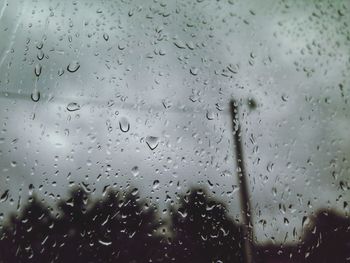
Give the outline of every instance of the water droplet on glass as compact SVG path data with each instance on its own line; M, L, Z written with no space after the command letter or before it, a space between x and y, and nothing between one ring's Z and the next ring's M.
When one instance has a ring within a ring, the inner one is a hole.
M36 46L38 50L39 48L39 50L43 48L43 44L44 45L42 41L40 41Z
M139 173L139 167L138 166L134 166L131 170L131 171L134 177L135 176L136 177Z
M31 184L29 186L29 195L32 195L33 194L34 186L35 185Z
M167 109L171 107L172 106L172 102L168 99L164 99L162 102L163 105L165 109Z
M182 218L186 218L188 214L186 211L182 211L178 210L179 215L180 214Z
M288 95L282 95L281 98L284 102L287 102L288 100Z
M99 240L97 241L102 245L107 246L109 246L113 243L111 241L107 241L109 242L105 241Z
M1 195L0 200L0 202L4 202L8 199L9 195L9 190L7 190Z
M232 175L233 174L229 171L227 170L223 170L225 171L221 172L221 176L226 177L231 177Z
M159 180L154 180L153 185L153 189L157 189L158 188L160 184Z
M42 70L42 66L40 64L36 64L34 70L35 75L38 77L40 76Z
M277 195L277 190L274 186L272 189L273 196L276 197Z
M190 50L194 50L195 46L194 46L193 42L189 41L191 42L187 42L186 45Z
M119 51L120 50L124 50L126 46L124 43L119 43L118 46Z
M268 172L272 172L274 164L275 163L269 163L267 166L267 170Z
M34 102L38 102L40 99L40 92L36 90L32 92L31 95L31 100Z
M248 98L248 99L247 103L250 110L253 110L257 108L257 104L255 100L252 98Z
M307 224L309 224L310 221L308 217L304 216L302 220L302 225L303 229Z
M72 102L68 104L66 108L67 108L67 110L71 112L76 111L81 109L79 108L81 108L79 104L75 102Z
M135 196L138 194L139 190L136 188L134 188L131 193L134 197Z
M183 41L178 40L174 42L174 45L179 48L181 49L185 49L186 47L185 43L181 42Z
M37 55L38 60L42 60L44 58L44 54L42 50L39 50L38 54Z
M190 73L194 76L198 75L199 69L194 67L190 69Z
M209 120L213 120L215 117L215 113L213 111L209 111L209 109L206 113L206 118Z
M67 70L72 73L77 71L80 67L80 65L78 61L73 61L67 66Z
M124 117L120 119L119 124L120 130L123 132L128 132L130 129L130 125L129 121L125 118Z
M238 73L239 67L240 66L236 65L229 64L227 67L227 69L231 72L235 74Z
M111 107L115 104L114 100L109 100L107 103L107 107Z
M58 71L58 76L62 76L64 73L64 69L62 68L61 67Z
M152 150L156 149L159 143L159 138L157 137L151 136L147 136L146 139L146 143L151 150Z
M106 33L104 33L103 36L104 40L107 41L109 40L109 35Z

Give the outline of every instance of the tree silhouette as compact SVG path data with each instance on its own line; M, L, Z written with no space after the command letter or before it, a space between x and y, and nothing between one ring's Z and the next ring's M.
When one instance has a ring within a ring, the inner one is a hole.
M119 192L112 191L108 192L106 198L91 204L85 192L80 188L72 192L72 197L68 201L62 202L59 206L63 213L62 218L57 224L60 235L64 239L59 253L59 257L62 262L69 262L73 261L78 262L147 262L152 256L152 248L157 241L153 234L157 227L156 216L154 208L145 206L144 204L133 191L123 194Z
M85 191L81 188L72 189L69 199L59 202L58 207L60 214L56 221L55 234L57 236L59 251L57 251L59 262L92 262L93 257L92 256L93 248L91 248L93 240L91 240L91 228L94 227L91 223L91 215L88 211L88 207L92 205L91 201Z
M224 204L210 197L206 191L198 188L193 188L180 197L178 207L170 209L169 223L161 222L156 213L156 207L148 204L139 198L137 189L126 191L107 191L105 197L94 201L84 189L78 187L71 191L68 198L59 202L56 209L48 207L34 195L29 198L19 215L11 215L8 222L2 229L0 235L0 263L43 262L59 262L92 263L105 262L128 263L196 263L243 262L243 235L240 226L230 219ZM350 223L349 218L324 210L317 213L312 219L300 243L278 245L268 244L257 248L259 262L304 262L309 263L340 262L350 262ZM159 235L159 228L171 230L169 235Z
M172 225L174 233L173 244L173 250L176 255L174 258L176 262L196 262L200 263L211 262L243 262L242 233L241 228L237 225L228 217L226 208L223 203L210 199L207 193L201 189L196 188L190 190L187 194L181 197L179 209L172 211Z
M53 217L49 210L35 198L31 198L20 216L12 216L9 224L2 231L0 243L0 262L103 262L138 263L151 262L154 252L153 248L158 246L159 240L154 233L159 225L154 208L145 204L137 195L136 191L131 191L124 193L112 191L108 192L106 198L93 202L89 198L88 194L81 188L72 189L69 199L62 201L58 204L59 216Z
M0 262L53 262L55 258L54 250L50 248L55 247L55 242L53 232L55 222L49 210L34 196L29 199L20 216L11 216L9 224L2 231L0 243Z
M305 236L303 242L303 244L306 262L311 263L342 262L350 262L350 222L349 218L339 215L333 211L321 210L315 216L312 223Z

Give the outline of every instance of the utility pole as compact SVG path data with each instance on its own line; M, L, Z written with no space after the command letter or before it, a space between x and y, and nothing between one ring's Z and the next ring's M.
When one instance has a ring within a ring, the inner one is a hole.
M248 189L248 184L246 174L245 164L243 154L242 140L240 122L239 123L238 105L235 100L231 100L230 105L230 109L232 121L232 125L234 144L235 156L238 173L238 178L241 200L241 207L243 214L243 227L244 241L245 263L255 263L254 255L255 257L253 234L253 227L251 215L251 208Z

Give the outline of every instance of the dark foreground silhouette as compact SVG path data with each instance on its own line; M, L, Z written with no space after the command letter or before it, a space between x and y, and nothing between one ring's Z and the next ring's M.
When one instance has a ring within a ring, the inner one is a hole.
M157 215L157 208L140 199L137 191L122 192L110 191L100 200L92 201L82 187L71 191L69 198L57 204L57 210L48 207L36 197L32 196L22 210L21 214L11 216L10 220L2 229L0 235L0 262L107 262L130 263L164 262L187 263L243 263L244 239L240 226L228 216L226 207L223 203L211 198L203 189L192 189L179 198L179 206L170 210L168 223L161 221ZM320 211L313 219L313 223L301 243L294 246L263 245L255 248L257 262L320 262L350 262L350 220L329 211Z
M225 206L220 202L213 200L202 190L194 189L182 197L178 209L171 211L170 223L173 230L168 234L162 234L161 230L166 224L160 221L156 215L156 208L139 199L135 190L126 193L111 191L103 199L93 202L81 187L71 192L70 197L58 204L58 211L52 211L48 208L34 196L28 200L21 214L11 216L10 221L2 231L0 241L0 262L118 262L122 263L173 262L242 262L240 227L229 219Z

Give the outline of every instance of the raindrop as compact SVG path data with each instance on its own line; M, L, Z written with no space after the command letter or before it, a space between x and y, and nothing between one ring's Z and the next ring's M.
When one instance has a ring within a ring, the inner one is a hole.
M136 177L139 173L139 167L138 166L134 166L131 170L131 171L134 177L135 176Z
M286 95L282 95L281 98L284 102L287 102L288 100L288 96Z
M152 150L156 149L159 143L159 138L157 137L151 136L147 136L146 139L146 143L151 150Z
M61 67L58 71L58 76L62 76L64 73L64 69L62 68Z
M261 225L264 230L267 223L267 221L263 219L261 219L261 221L260 219L258 223L261 224Z
M247 103L250 110L253 110L257 108L257 104L255 100L252 98L248 98L248 102Z
M194 76L198 75L199 69L194 67L190 69L190 73Z
M38 77L40 76L42 70L42 66L40 64L36 64L34 70L35 75Z
M172 106L172 102L168 99L164 99L162 102L163 105L165 109L167 109L171 107Z
M116 103L112 100L109 100L107 103L107 107L111 107Z
M124 117L120 119L119 124L120 130L123 132L128 132L130 129L130 124L128 120Z
M213 120L215 117L215 113L213 111L209 111L209 109L206 113L206 118L209 120Z
M186 218L188 214L186 211L182 211L178 210L179 215L180 214L182 218Z
M32 195L33 193L33 191L35 188L33 184L30 184L29 187L29 195Z
M166 51L165 51L161 49L159 51L159 55L163 56L166 55Z
M109 246L113 243L111 241L107 242L107 241L98 240L98 242L102 245L107 246Z
M125 48L126 47L124 43L119 43L118 46L119 51L120 50L124 50Z
M71 112L76 111L81 109L79 108L81 108L79 104L75 102L72 102L68 104L66 108L67 108L67 110Z
M274 164L275 163L269 163L267 166L267 170L268 172L272 172Z
M37 49L41 50L42 49L44 44L43 43L41 40L37 45L36 44Z
M308 217L307 216L303 216L302 222L302 226L303 228L308 224L309 224L310 221Z
M4 202L8 199L9 195L9 190L7 190L1 195L0 200L0 202Z
M175 42L174 41L174 45L179 48L181 49L185 49L186 47L185 43L183 43L183 42L179 40Z
M106 33L104 33L103 36L104 40L107 41L109 40L109 35Z
M42 60L44 58L44 54L42 50L40 50L37 55L38 60Z
M227 170L223 170L225 171L221 172L221 176L226 177L231 177L232 175L233 174L229 171Z
M276 197L277 195L277 190L274 186L272 189L273 196Z
M235 74L238 73L239 67L240 66L236 65L229 64L227 67L227 69L231 72Z
M194 50L195 47L194 46L193 42L187 42L186 45L190 50Z
M80 65L78 61L73 61L67 66L67 70L72 73L77 71L80 67Z
M158 188L160 184L159 180L154 180L153 185L153 189L157 189Z
M139 190L136 188L134 188L131 193L134 197L135 196L138 194Z
M40 92L37 90L33 91L31 94L31 98L33 102L38 102L40 99Z

